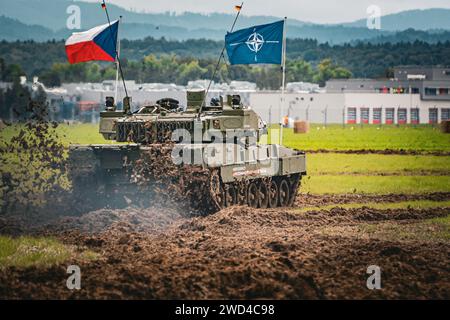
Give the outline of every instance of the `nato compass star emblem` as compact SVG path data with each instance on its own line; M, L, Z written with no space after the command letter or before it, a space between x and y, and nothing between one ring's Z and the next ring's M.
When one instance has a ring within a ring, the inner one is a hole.
M256 53L261 50L261 49L263 46L265 41L262 35L255 32L251 34L246 42L245 42L250 50Z
M231 46L234 46L239 45L244 43L247 45L248 49L255 53L255 57L254 58L255 62L257 62L257 53L263 48L264 44L268 43L279 43L279 41L274 41L264 40L263 36L260 34L256 32L256 27L253 31L253 33L248 37L247 41L243 42L236 43L232 43Z

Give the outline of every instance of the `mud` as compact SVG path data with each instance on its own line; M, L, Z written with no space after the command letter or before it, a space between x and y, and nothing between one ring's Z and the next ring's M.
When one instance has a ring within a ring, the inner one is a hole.
M76 230L83 233L96 234L119 227L124 232L136 232L157 233L163 231L175 221L186 219L184 215L175 209L166 208L164 209L155 207L143 209L134 207L120 210L106 209L102 209L85 214L79 217L72 217L62 218L46 226L46 230L50 229L55 232Z
M65 174L66 170L65 153L64 146L56 132L58 123L50 121L47 104L36 101L30 100L25 108L20 112L13 108L14 112L22 125L16 134L8 140L0 134L0 214L12 211L27 211L31 208L38 206L46 206L50 193L54 200L63 192L61 185L67 182Z
M401 176L450 176L450 171L446 170L424 170L405 170L401 171ZM379 172L375 171L370 173L371 176L390 176L392 177L400 175L398 172ZM367 173L361 172L333 172L333 175L339 175L360 176L367 176ZM320 172L318 173L314 173L314 175L329 175L329 172Z
M0 149L0 155L17 154L23 158L10 164L11 158L2 157L0 189L3 201L0 206L0 234L16 236L29 235L54 237L67 244L90 249L100 256L94 261L71 259L62 264L44 268L0 268L0 299L103 299L107 298L122 299L341 299L367 298L410 299L415 298L450 299L450 274L449 269L450 245L448 241L434 241L369 239L356 236L351 230L362 223L376 228L377 223L410 224L430 218L449 216L450 208L422 210L409 209L377 210L368 208L319 210L303 212L283 208L260 210L244 207L233 207L205 217L193 217L186 204L195 209L208 207L201 187L206 182L203 172L191 172L189 168L174 168L168 160L169 153L150 153L134 166L132 177L138 185L144 188L151 177L172 181L169 185L154 180L157 189L152 191L160 205L148 208L100 209L81 214L70 211L74 204L67 200L68 192L59 188L66 171L64 156L65 150L55 133L56 124L49 123L46 108L31 102L27 110L31 115L21 131ZM296 201L295 207L330 205L339 205L356 202L393 202L415 200L450 200L450 192L419 195L318 195L301 194ZM432 152L401 150L357 150L341 151L317 150L312 152L450 155L448 152ZM67 290L67 265L79 264L82 274L82 289L78 291ZM382 271L382 290L367 290L367 267L371 265L379 265ZM43 168L58 174L49 176L37 174ZM76 206L81 207L86 199L80 198ZM29 190L37 190L46 196L38 196ZM14 170L5 173L6 168L14 166ZM175 205L167 205L169 200L175 201ZM340 232L326 232L334 228ZM39 154L34 146L41 148ZM40 210L33 210L39 204ZM33 169L35 162L40 165Z
M362 194L337 194L327 195L329 194L319 195L301 193L296 197L295 207L315 206L334 205L354 203L381 202L385 202L392 203L404 201L416 201L420 200L441 201L446 201L450 200L450 193L446 192L434 192L436 193L420 194L388 194L384 195Z
M374 149L365 149L343 150L321 149L317 149L315 150L303 150L307 153L329 153L352 154L372 154L395 155L424 155L445 156L449 156L450 152L446 151L432 151L420 150L398 149L384 149L380 150Z
M81 217L72 217L51 223L39 232L55 236L65 243L86 246L102 255L96 262L67 261L67 265L79 263L82 271L82 290L74 292L66 289L66 264L44 269L8 269L0 271L0 298L61 298L180 299L220 299L224 298L273 299L377 299L381 298L398 299L427 298L450 299L450 273L448 269L450 253L450 243L444 242L393 241L377 239L361 239L348 232L331 235L323 230L335 227L345 228L364 223L376 224L380 222L413 223L427 218L447 216L450 212L448 208L425 210L402 209L396 210L377 210L365 208L347 210L340 208L299 213L288 209L274 209L258 210L245 207L232 207L206 217L187 218L176 212L165 212L161 209L97 210ZM366 286L368 265L379 265L382 270L382 290L368 290Z

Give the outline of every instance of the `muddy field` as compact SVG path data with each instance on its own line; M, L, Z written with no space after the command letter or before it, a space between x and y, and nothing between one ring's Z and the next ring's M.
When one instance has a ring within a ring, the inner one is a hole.
M161 190L160 207L86 210L91 204L83 197L67 198L67 192L54 186L64 185L66 165L63 160L64 146L52 131L56 126L47 124L44 112L3 146L1 190L11 198L2 197L4 211L0 211L0 236L12 236L16 240L23 236L59 240L60 248L71 247L70 257L47 266L20 267L0 265L0 299L226 299L450 299L450 244L446 224L432 224L430 218L449 218L450 192L372 195L354 193L323 195L300 194L292 208L258 209L237 206L228 208L208 216L193 216L187 213L184 198L171 198L166 187ZM407 206L400 209L371 209L367 204L394 204L410 201L434 201L432 209L420 209ZM81 272L81 290L69 290L66 286L68 265L79 265ZM381 267L381 290L369 290L366 285L368 267L373 265ZM424 154L413 150L355 150L342 153ZM44 255L51 247L26 246L17 250L21 258L31 252ZM151 162L158 171L152 175L160 177L171 173L160 156L161 165L154 158ZM448 175L447 171L422 168L413 174ZM3 243L0 260L11 257L8 246ZM35 191L50 195L50 202L34 196ZM448 151L433 151L428 154L448 156ZM174 204L167 204L167 198L181 200ZM376 193L389 193L379 186ZM37 158L35 144L41 147ZM89 259L80 253L90 251ZM38 204L44 209L33 212ZM202 200L202 190L197 190L198 196ZM449 190L435 187L435 191ZM48 171L59 174L41 174Z
M307 299L365 298L374 299L384 298L403 299L419 298L450 299L450 243L446 241L407 239L372 236L361 228L381 226L387 224L405 227L419 225L424 219L449 216L450 208L377 210L368 208L344 209L338 206L345 203L376 201L393 202L404 200L417 200L417 197L396 195L376 196L351 195L331 197L302 195L293 209L253 209L245 207L232 207L206 217L185 217L175 210L156 208L143 209L131 208L119 210L103 209L91 212L79 217L65 217L53 219L45 224L31 226L26 219L11 219L7 217L0 218L0 233L17 235L26 234L54 236L66 244L93 250L99 254L99 258L91 262L71 260L63 264L47 268L7 269L0 271L0 298L22 298L45 299L49 298L202 299L242 298ZM82 290L72 292L66 288L66 267L71 264L79 264L82 274ZM382 290L372 290L366 288L366 268L371 265L379 265L382 271ZM295 208L321 204L336 204L336 209L301 212ZM420 199L449 200L450 194L421 195Z

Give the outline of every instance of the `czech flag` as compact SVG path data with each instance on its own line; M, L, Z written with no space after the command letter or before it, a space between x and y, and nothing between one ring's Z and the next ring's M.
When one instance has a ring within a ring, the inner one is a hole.
M115 61L116 57L116 47L118 31L119 20L117 20L112 22L110 26L107 24L100 26L98 26L86 31L73 33L67 40L65 44L66 51L69 63L71 64L89 61Z

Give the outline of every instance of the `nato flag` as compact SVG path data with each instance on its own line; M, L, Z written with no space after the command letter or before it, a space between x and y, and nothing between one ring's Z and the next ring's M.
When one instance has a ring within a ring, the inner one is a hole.
M227 53L230 64L282 64L283 36L284 20L268 24L255 26L229 33L225 36L225 41Z

